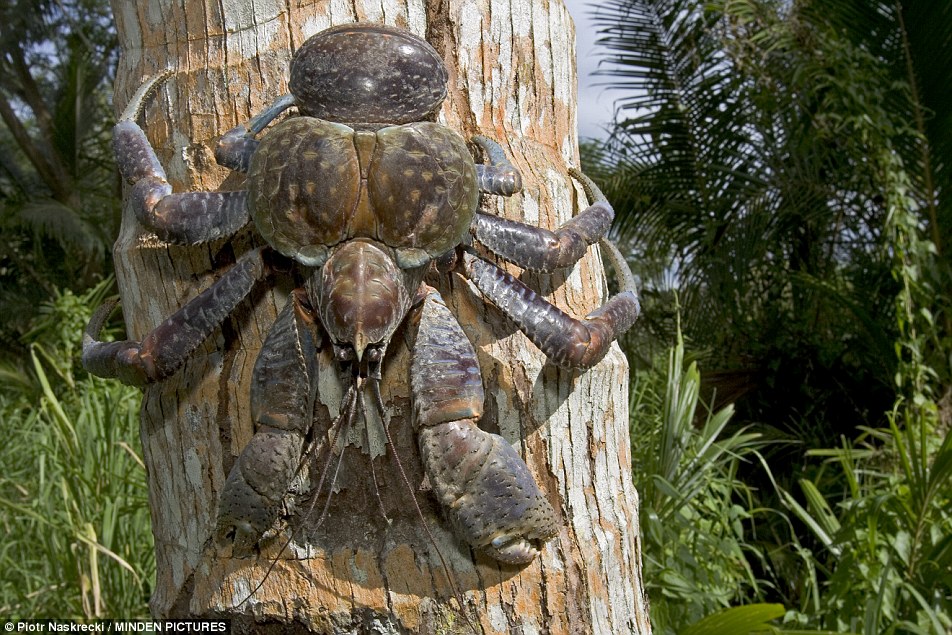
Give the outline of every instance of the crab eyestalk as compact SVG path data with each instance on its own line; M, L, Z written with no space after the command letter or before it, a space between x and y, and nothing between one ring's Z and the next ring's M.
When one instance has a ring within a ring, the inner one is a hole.
M400 269L389 254L369 241L358 240L344 244L334 252L320 270L316 271L308 283L308 295L338 352L338 358L343 362L352 353L362 376L366 376L371 362L379 362L393 333L405 317L413 298L413 292L421 282L425 267L406 270ZM364 360L366 351L368 359Z

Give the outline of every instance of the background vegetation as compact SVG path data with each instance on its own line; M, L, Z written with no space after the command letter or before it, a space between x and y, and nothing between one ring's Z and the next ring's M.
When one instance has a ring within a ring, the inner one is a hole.
M945 633L952 630L952 485L950 469L950 263L946 251L952 226L952 83L952 7L941 3L828 0L614 0L598 8L606 82L627 89L610 140L586 147L587 169L596 174L618 214L616 230L643 282L645 317L627 345L639 364L632 420L636 483L643 493L646 564L656 633L686 633L723 608L761 602L782 603L783 628L872 633ZM681 367L685 349L707 372ZM677 314L684 337L665 363L664 347L679 339Z
M843 0L612 0L599 6L606 81L627 89L611 139L584 146L585 168L596 176L619 211L616 232L643 284L644 317L625 343L634 365L631 413L635 481L642 495L646 575L656 633L743 633L777 627L789 632L944 633L952 630L952 451L949 243L952 211L952 8L931 3ZM18 1L0 6L0 316L0 424L6 442L0 448L0 521L8 537L0 549L0 614L10 616L144 616L154 574L144 478L138 443L138 392L87 376L78 366L79 334L92 308L112 291L110 245L118 231L119 190L109 144L111 84L116 52L108 6L101 0Z
M93 309L112 291L111 245L117 235L120 205L119 183L111 151L111 87L117 52L109 4L99 0L16 0L0 4L0 290L0 466L0 526L5 537L0 552L0 615L7 617L145 617L155 573L143 464L139 456L138 425L139 391L88 376L79 365L81 332Z

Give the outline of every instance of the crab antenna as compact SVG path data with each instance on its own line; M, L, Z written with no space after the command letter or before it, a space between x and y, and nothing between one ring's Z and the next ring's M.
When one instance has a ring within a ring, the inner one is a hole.
M166 69L154 76L146 79L133 95L119 119L121 121L133 121L137 120L141 113L146 99L159 85L172 76L173 72L171 69Z
M466 610L462 595L444 557L433 535L418 503L415 492L406 474L399 456L396 451L388 426L383 420L383 413L385 409L379 386L380 378L370 378L371 389L377 406L381 414L381 419L389 447L402 479L409 492L419 519L426 534L437 554L455 598L460 608L460 613L475 634L480 632L475 626Z
M298 528L294 529L270 564L263 577L255 587L236 607L240 607L253 597L262 587L279 561L280 557L289 546L313 511L325 481L331 461L329 460L325 463L311 502ZM345 397L346 404L332 425L334 433L328 448L329 453L333 451L343 427L348 428L353 419L354 410L357 394L355 387L351 385ZM328 493L326 502L318 522L315 527L319 527L326 517L333 489L343 458L343 452L341 452ZM338 425L343 417L344 421L342 425Z

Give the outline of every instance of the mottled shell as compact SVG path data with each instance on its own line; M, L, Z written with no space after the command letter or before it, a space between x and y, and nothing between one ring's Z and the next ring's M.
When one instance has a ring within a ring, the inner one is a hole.
M437 52L424 40L404 30L382 25L355 23L328 29L311 37L295 52L291 65L289 86L301 113L331 121L352 124L399 124L424 120L439 108L447 94L447 71Z
M457 246L467 232L479 202L475 165L462 137L440 124L424 122L360 132L343 125L308 117L295 117L282 122L264 137L253 158L249 174L249 208L261 235L281 253L313 267L323 263L334 246L354 238L370 238L394 249L398 261L403 268L421 265Z

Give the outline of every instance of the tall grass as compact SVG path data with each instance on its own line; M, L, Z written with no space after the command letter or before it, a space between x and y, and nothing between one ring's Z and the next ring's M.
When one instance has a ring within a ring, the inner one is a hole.
M822 547L815 553L801 547L797 551L806 564L825 573L822 579L808 577L804 601L795 614L798 623L870 635L900 633L939 635L952 632L952 435L938 436L925 424L900 427L893 411L888 429L867 429L856 442L844 442L842 448L810 453L826 459L830 473L823 473L816 479L799 481L806 503L802 506L790 493L784 493L784 503L811 531Z
M43 309L30 334L30 368L22 369L7 363L2 372L20 377L0 395L0 466L0 525L5 536L0 551L0 614L12 618L45 617L145 617L155 570L144 469L138 446L140 391L86 375L78 366L79 335L92 307L98 303L107 287L105 283L81 297L64 292Z
M747 540L756 510L753 494L737 476L739 463L758 459L758 450L763 444L759 434L745 430L728 432L727 427L733 411L731 405L715 413L706 409L700 399L700 373L695 362L685 367L684 345L679 336L677 343L654 368L636 373L630 408L634 481L641 494L641 521L646 543L643 575L651 602L651 619L654 633L664 635L689 632L738 634L763 629L766 620L783 615L783 606L759 605L752 610L730 612L730 607L762 599L762 582L756 576L750 559L761 560L760 552Z

